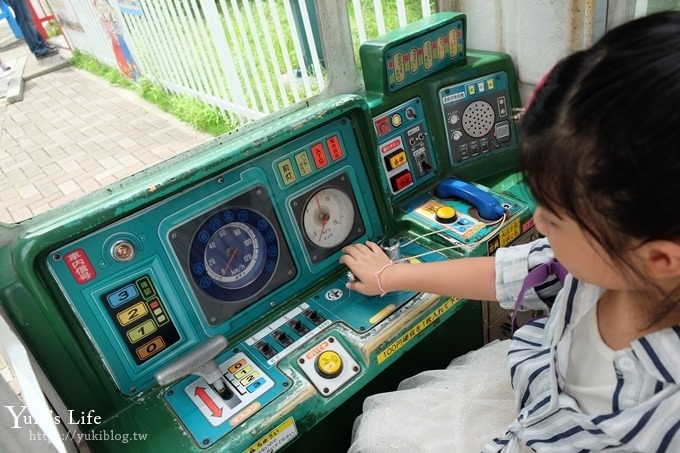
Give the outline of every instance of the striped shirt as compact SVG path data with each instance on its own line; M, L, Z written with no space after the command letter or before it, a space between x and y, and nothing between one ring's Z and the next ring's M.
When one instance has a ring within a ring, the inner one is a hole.
M524 309L546 309L551 305L550 316L532 322L518 330L513 337L508 356L510 374L519 413L506 432L486 445L483 452L518 452L523 444L538 452L588 452L595 451L630 452L680 452L680 359L680 326L663 329L634 341L629 348L616 351L612 362L616 375L616 386L611 397L611 411L599 414L585 414L574 399L563 391L574 325L594 306L604 290L591 284L581 282L568 275L563 286L555 276L526 293L523 304ZM511 308L529 270L552 259L554 254L545 238L532 243L498 250L496 257L496 290L498 299L504 307Z

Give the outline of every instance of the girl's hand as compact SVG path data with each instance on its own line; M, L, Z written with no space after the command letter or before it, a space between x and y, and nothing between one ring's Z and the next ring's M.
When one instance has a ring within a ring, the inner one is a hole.
M341 250L346 254L340 257L339 262L346 265L355 276L357 280L353 282L347 282L346 287L365 295L382 295L383 291L381 290L379 281L380 275L376 276L376 273L386 269L389 265L393 263L378 245L368 240L365 244L353 244L345 247Z

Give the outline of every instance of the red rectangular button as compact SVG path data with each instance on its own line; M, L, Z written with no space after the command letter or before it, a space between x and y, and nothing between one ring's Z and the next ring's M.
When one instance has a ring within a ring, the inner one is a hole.
M338 137L335 135L326 140L332 161L336 161L342 158L344 154L343 150L340 144Z
M413 180L410 171L406 170L391 178L392 187L394 192L401 190L406 187L412 184Z
M318 144L312 145L311 150L314 161L317 169L324 167L328 164L328 159L322 144L320 143L316 143Z

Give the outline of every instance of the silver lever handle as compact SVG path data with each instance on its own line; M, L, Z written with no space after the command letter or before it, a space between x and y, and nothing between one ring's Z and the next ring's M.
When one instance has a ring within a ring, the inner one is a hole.
M222 374L215 360L216 356L228 346L228 341L223 335L217 335L209 338L208 340L177 359L155 373L154 378L158 384L164 386L190 374L194 374L204 378L208 384L213 385L218 392L222 393L225 389L225 385L222 379Z

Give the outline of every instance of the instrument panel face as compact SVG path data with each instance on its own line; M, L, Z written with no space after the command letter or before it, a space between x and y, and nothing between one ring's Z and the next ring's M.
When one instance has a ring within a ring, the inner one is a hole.
M116 328L137 365L140 365L165 349L171 346L180 340L178 331L168 314L163 302L149 275L144 275L100 296L100 300L112 319L116 320Z
M199 215L170 231L168 239L184 273L188 277L194 297L199 304L205 318L210 325L219 325L246 307L294 278L297 271L266 188L262 186L257 186Z
M353 110L340 110L331 115L311 115L302 133L291 134L292 127L280 127L275 135L267 135L267 142L280 135L277 144L248 160L238 162L223 172L50 252L46 264L121 392L131 396L153 385L155 372L214 334L230 337L250 327L274 308L308 291L324 272L335 271L342 246L379 235L382 227L376 212L377 207L353 124Z
M385 55L386 72L389 91L393 92L418 81L441 69L465 59L464 26L464 19L457 19L437 28L436 30L390 48Z
M497 72L440 89L439 95L446 132L451 165L460 165L492 153L516 147L518 143L513 122L508 75L504 72Z
M290 207L295 217L298 230L302 232L306 253L312 263L319 263L340 250L345 245L354 241L364 233L365 227L358 209L354 192L351 185L349 175L342 173L294 198L290 203Z
M415 97L373 118L373 124L378 140L378 154L384 177L392 195L405 195L434 177L436 165L430 132L426 119L422 101L420 97Z

